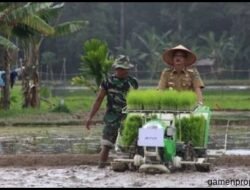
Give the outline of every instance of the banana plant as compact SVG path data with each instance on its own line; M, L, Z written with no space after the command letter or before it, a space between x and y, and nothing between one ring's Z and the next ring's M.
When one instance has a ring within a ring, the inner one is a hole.
M76 32L83 28L87 23L86 21L78 20L61 23L57 25L52 22L58 17L65 3L61 3L59 4L51 4L45 9L43 9L36 13L36 16L40 18L48 25L53 28L54 32L46 35L31 28L25 28L26 34L28 29L31 33L30 37L23 41L23 45L26 57L25 62L25 68L26 72L24 72L25 76L23 78L23 92L24 98L23 107L28 107L30 106L39 108L40 104L40 99L39 95L40 85L40 81L38 72L40 52L40 48L42 43L45 38L52 37L58 37L68 35L72 33ZM30 86L29 86L31 78L35 87L33 90L32 101L29 97Z
M225 31L221 36L220 35L218 39L216 38L214 33L210 31L210 32L207 33L207 35L201 35L199 36L202 40L206 42L207 46L207 51L210 57L214 59L215 61L215 65L218 71L223 68L226 68L228 63L226 62L225 61L226 54L230 49L232 45L232 37L228 36L228 35Z
M35 4L27 3L0 3L0 23L1 39L2 43L4 39L11 41L13 36L15 36L14 32L19 25L29 27L42 33L45 35L48 35L54 32L53 28L48 25L41 19L34 14L49 6L52 3L39 3ZM10 63L15 60L11 60L13 52L10 48L5 49L4 64L3 63L6 76L5 85L3 89L3 93L2 106L5 110L9 109L10 105L10 77L9 79L10 71ZM5 44L9 47L15 47L10 43Z
M151 30L147 31L142 35L140 35L136 33L134 34L141 43L145 49L144 52L141 52L141 56L144 57L145 62L148 68L151 72L150 79L152 80L160 67L165 65L162 64L162 60L161 56L164 50L168 44L165 43L169 41L170 40L166 40L170 38L171 31L168 31L160 36L160 35L157 34L154 28L151 28Z

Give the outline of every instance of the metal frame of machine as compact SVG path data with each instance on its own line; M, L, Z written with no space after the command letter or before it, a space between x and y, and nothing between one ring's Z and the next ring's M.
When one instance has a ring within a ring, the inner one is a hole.
M157 173L169 173L177 169L194 168L198 171L206 172L210 171L210 164L208 161L206 151L207 149L209 129L211 113L208 107L204 106L200 106L192 110L132 110L124 109L124 113L130 114L141 115L145 120L144 124L139 130L138 137L135 145L133 154L130 153L129 157L114 159L110 167L115 171L125 171L126 169L137 170L140 172ZM202 115L205 117L206 123L204 134L204 143L202 147L194 147L191 142L182 142L177 140L176 133L175 119L177 118L188 117L192 115L198 116ZM158 117L146 122L146 118L150 117L153 115Z

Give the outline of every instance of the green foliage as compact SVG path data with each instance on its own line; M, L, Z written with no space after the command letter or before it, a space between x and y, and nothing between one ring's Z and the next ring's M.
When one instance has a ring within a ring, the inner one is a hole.
M73 78L72 77L71 84L74 85L83 85L87 87L92 91L95 93L97 93L98 87L92 83L91 82L90 80L85 80L87 79L82 76L77 76Z
M96 39L92 39L87 41L84 44L84 54L81 58L82 63L80 68L81 74L81 78L73 78L72 81L73 84L79 84L82 80L82 84L84 84L88 87L90 87L89 83L85 82L94 78L95 79L96 89L100 86L100 84L103 79L108 73L113 63L113 58L108 55L109 52L108 45L104 42L100 40ZM93 89L93 87L90 88Z
M177 131L177 139L179 140L187 143L187 142L191 141L193 145L199 147L199 146L202 147L204 146L205 136L206 125L206 121L204 116L193 116L189 117L184 117L180 119L177 118L175 124Z
M122 132L121 140L123 144L124 145L128 147L129 146L132 144L138 135L138 131L141 126L142 128L142 117L138 115L128 115L124 122L124 124Z
M44 98L50 98L52 95L51 89L45 86L44 86L40 88L40 96Z
M172 2L158 3L123 3L100 3L90 2L86 4L78 2L65 3L62 14L59 20L69 20L77 18L86 18L90 24L87 29L66 39L65 38L57 39L58 44L53 40L48 40L44 49L56 50L60 57L64 56L70 58L72 68L68 68L70 72L75 72L78 66L79 54L81 54L81 42L94 37L106 40L112 51L119 49L120 53L128 54L140 70L152 71L148 74L143 72L145 78L157 77L157 72L166 65L162 64L161 55L164 49L172 47L180 43L185 44L197 53L198 58L214 57L217 61L217 65L222 68L248 68L249 56L249 40L250 33L245 31L249 30L248 18L249 4L241 3L199 3L195 2L189 3L176 3ZM123 20L122 13L127 17ZM123 5L124 12L120 11ZM209 34L213 31L214 35ZM140 11L137 10L139 5ZM133 19L136 18L136 23Z
M70 34L78 31L82 29L82 27L88 24L88 23L89 22L80 20L78 21L72 21L63 23L56 26L55 27L55 34L53 35L58 36L62 36Z
M13 96L13 94L10 98L11 103L16 103L17 101L17 96Z
M0 36L0 45L4 47L6 49L10 48L10 49L14 50L18 50L19 49L16 45L6 38L5 38L2 36Z
M67 105L63 103L60 101L58 105L54 108L53 107L52 112L61 112L70 113L70 111Z

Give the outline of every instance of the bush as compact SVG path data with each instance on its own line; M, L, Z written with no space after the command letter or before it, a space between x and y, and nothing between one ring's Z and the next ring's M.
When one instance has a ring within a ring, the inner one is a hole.
M53 107L52 112L61 112L70 113L70 112L69 108L65 105L63 101L61 100L58 105L54 108Z

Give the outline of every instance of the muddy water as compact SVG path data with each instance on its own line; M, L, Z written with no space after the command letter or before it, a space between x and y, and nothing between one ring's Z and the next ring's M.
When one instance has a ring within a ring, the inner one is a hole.
M31 127L18 126L0 127L0 154L10 154L43 153L49 154L52 153L73 153L77 154L86 153L98 153L100 150L100 138L102 130L102 126L100 124L95 126L90 130L86 130L83 125L61 126L29 126ZM208 149L217 149L232 150L241 149L250 150L250 132L247 118L241 121L233 119L230 115L225 118L225 114L222 118L213 118L209 131ZM215 122L216 119L221 121L220 122Z
M240 126L232 125L230 126L226 125L219 125L215 126L212 126L210 130L208 148L213 149L250 149L250 128L247 126Z
M195 171L176 172L168 174L158 174L154 175L136 172L127 171L122 173L112 171L110 166L103 169L98 169L96 165L99 155L94 153L99 152L99 139L101 135L102 127L98 126L93 127L90 131L79 125L74 125L70 126L48 127L42 126L22 127L24 126L13 127L13 126L0 128L0 161L1 165L0 174L0 187L26 187L30 188L35 187L71 187L75 188L84 187L99 187L103 188L110 187L140 188L157 187L229 187L233 188L236 187L250 187L250 166L249 157L236 156L222 157L215 162L215 165L209 173L203 173ZM234 149L243 150L250 149L249 143L250 130L248 125L241 125L232 122L228 125L225 121L218 124L214 124L210 126L209 145L210 149L226 149L229 156L238 152ZM59 153L68 153L63 156ZM88 156L81 153L90 153ZM91 163L87 165L87 161ZM225 137L227 140L225 144Z
M94 153L99 152L100 147L99 144L101 133L102 128L98 125L91 130L90 131L83 128L83 126L78 125L76 126L59 126L55 127L51 126L47 127L43 126L27 127L20 126L16 127L11 126L9 127L0 127L0 154L12 154L35 153L77 153Z

